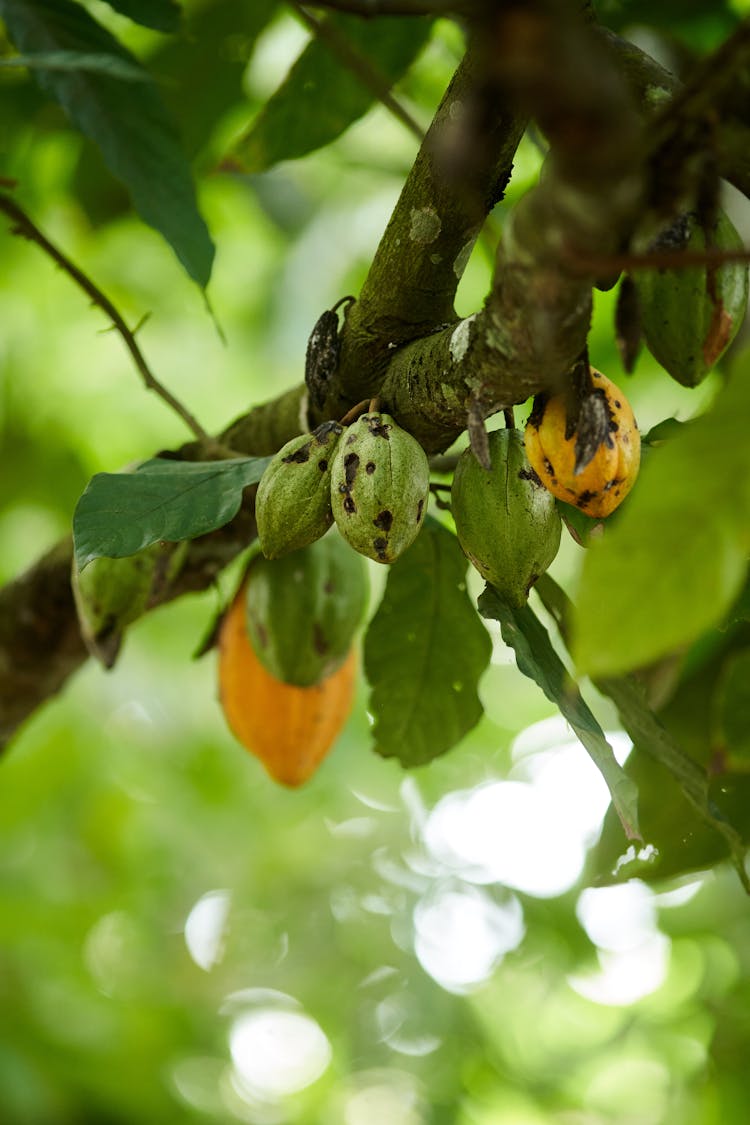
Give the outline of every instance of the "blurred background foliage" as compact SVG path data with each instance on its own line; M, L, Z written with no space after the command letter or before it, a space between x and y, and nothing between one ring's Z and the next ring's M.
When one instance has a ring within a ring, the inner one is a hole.
M370 754L365 685L343 737L318 774L299 793L278 789L227 732L216 700L214 655L190 659L241 570L240 559L216 589L161 609L135 625L113 674L90 664L24 727L3 760L0 804L0 1118L5 1125L88 1125L139 1121L330 1125L604 1125L714 1125L746 1121L750 996L750 915L738 879L725 868L657 886L585 887L584 856L601 829L608 798L596 771L553 708L530 681L522 680L499 638L481 692L487 715L457 750L412 775ZM170 84L183 66L201 66L214 99L172 97L198 177L200 204L218 249L208 296L226 343L165 243L136 219L97 155L21 71L0 71L2 175L18 180L24 204L45 232L108 293L132 324L149 312L138 338L154 369L210 430L301 379L307 335L321 311L360 285L418 143L382 106L372 108L327 149L255 176L219 169L222 155L280 81L309 34L286 12L266 23L245 3L240 31L232 4L190 4L203 30L187 55L97 3L89 7ZM93 472L116 469L186 439L181 423L140 386L119 342L61 272L4 227L0 233L1 578L7 581L68 530L75 501ZM603 17L656 45L668 61L717 44L746 4L616 4L601 4ZM441 20L396 93L425 127L462 51L458 28ZM627 388L644 432L665 417L688 418L710 401L716 382L684 391L644 353ZM597 295L591 361L620 382L611 293ZM542 157L538 137L525 137L496 223L538 176ZM492 262L480 243L461 283L457 312L468 315L484 300ZM581 551L568 541L552 573L573 580ZM726 201L747 242L750 220L739 200ZM597 715L612 728L610 704L599 699ZM612 740L624 758L629 744L615 729Z

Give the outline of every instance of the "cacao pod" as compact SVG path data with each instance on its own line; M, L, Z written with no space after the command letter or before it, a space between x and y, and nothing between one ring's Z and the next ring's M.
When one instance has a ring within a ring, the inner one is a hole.
M334 518L343 537L356 551L380 563L392 563L410 546L421 528L426 512L429 493L429 466L426 454L418 442L387 414L369 413L360 417L341 440L334 459L331 496Z
M311 433L296 437L283 446L268 465L258 486L255 511L259 542L265 557L273 559L303 548L323 535L333 522L331 506L331 475L334 452L344 430L337 422L325 422Z
M258 556L249 567L246 586L246 623L251 642L259 659L269 673L281 681L299 686L310 686L329 676L345 659L361 621L368 597L368 582L364 561L343 542L337 532L331 532L322 539L281 559L271 560Z
M219 633L219 691L220 701L227 723L239 741L261 761L272 778L286 786L297 787L310 777L329 751L344 726L353 701L357 653L353 650L333 674L308 688L286 684L271 675L262 665L249 640L246 623L246 591L244 582L224 618Z
M672 377L684 386L693 387L702 381L734 338L744 318L748 296L748 268L746 263L737 261L720 264L713 273L714 294L710 292L709 271L706 266L638 270L633 274L640 304L641 329L650 352ZM742 250L742 241L725 212L720 211L710 241L712 249L728 251ZM686 226L682 243L689 251L703 251L706 247L706 236L695 215L685 217Z
M469 448L462 454L455 470L451 493L451 504L459 542L467 557L478 572L515 606L523 606L534 583L547 569L557 554L561 536L561 522L553 496L542 484L526 458L522 436L518 430L502 429L489 433L490 471L483 468Z
M640 436L630 404L618 387L598 371L591 369L594 391L602 393L609 416L609 438L599 445L593 457L580 471L576 473L576 431L568 428L566 395L562 394L548 397L539 413L535 408L527 423L525 433L526 454L531 465L543 484L554 496L578 508L587 515L599 518L606 517L621 503L635 482L640 464Z
M120 558L99 557L94 559L81 571L73 562L71 584L82 636L89 652L107 668L113 667L119 651L125 628L143 614L152 602L160 596L162 589L177 577L187 552L187 542L175 543L157 542L133 555Z

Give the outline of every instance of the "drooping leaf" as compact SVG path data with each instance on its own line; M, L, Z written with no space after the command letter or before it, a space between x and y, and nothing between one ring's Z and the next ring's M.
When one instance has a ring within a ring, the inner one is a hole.
M269 100L249 130L238 142L230 155L250 172L262 171L282 160L298 158L331 143L351 124L366 113L377 97L363 75L364 69L373 69L387 88L404 73L424 44L430 32L431 21L424 19L381 18L366 20L350 16L332 15L324 20L333 35L355 59L348 66L328 42L316 37L309 43L293 66L284 82ZM357 65L356 56L364 60Z
M750 838L750 804L742 813L737 794L750 793L750 786L743 788L743 778L711 777L709 771L714 751L712 736L712 705L726 652L747 642L745 626L736 626L723 632L717 629L703 660L670 689L667 702L657 715L647 701L647 691L655 686L645 677L626 676L595 679L595 686L616 705L623 726L633 741L634 749L625 765L625 773L636 782L639 795L639 819L646 846L638 849L632 845L623 853L622 837L612 808L607 815L601 839L594 853L589 878L600 883L622 881L636 876L650 880L694 870L730 855L744 887L750 891L750 885L744 871L745 842ZM536 584L544 605L555 621L564 642L568 640L573 607L564 591L546 574Z
M210 276L214 250L208 231L198 210L189 166L181 149L175 128L165 109L158 88L144 70L144 82L123 82L112 75L92 71L34 70L35 77L44 90L61 104L75 126L99 147L110 171L125 184L141 217L164 236L191 277L204 287ZM17 48L27 55L64 51L111 56L136 69L139 62L81 6L68 0L0 0L0 13Z
M579 668L593 675L613 675L650 663L676 647L688 643L722 618L743 585L750 538L750 443L747 439L750 416L750 372L736 368L732 380L711 411L664 444L653 448L620 519L588 552L583 568L573 640L573 654Z
M140 65L110 54L100 54L61 50L31 54L21 54L6 58L0 59L0 68L21 68L47 70L87 71L109 75L122 81L139 82L151 82L150 76Z
M489 584L479 600L479 610L483 616L499 622L503 639L514 651L519 670L537 683L549 700L556 704L600 771L608 787L624 830L629 839L640 839L638 816L638 791L617 762L600 726L552 645L546 629L529 607L515 608Z
M413 545L390 567L385 595L370 625L365 642L365 672L371 687L369 709L375 718L374 735L376 751L384 757L396 757L406 768L425 764L452 748L481 719L482 709L476 686L491 657L491 641L466 592L466 563L455 536L429 517Z
M141 25L163 32L173 32L179 28L181 16L181 6L173 0L105 0L111 8Z
M213 462L181 462L158 458L145 463L134 473L101 473L94 476L79 500L74 515L73 528L76 561L80 570L96 557L122 557L133 554L159 540L176 541L192 538L213 531L230 521L240 508L243 488L258 482L270 458L244 458Z

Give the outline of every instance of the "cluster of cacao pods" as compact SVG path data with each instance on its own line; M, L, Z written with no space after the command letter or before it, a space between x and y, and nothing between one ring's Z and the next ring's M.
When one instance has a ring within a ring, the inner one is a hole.
M260 759L271 776L283 785L297 787L309 778L329 752L347 719L353 699L356 665L353 643L369 594L364 562L346 546L335 531L325 537L283 559L270 560L258 555L252 562L222 622L219 635L219 697L227 722L239 741Z
M328 421L311 433L292 439L274 456L259 484L256 500L256 519L261 550L268 559L276 559L310 544L324 534L334 521L345 541L359 553L379 563L392 563L412 544L424 521L429 491L429 467L426 455L419 443L387 414L373 411L362 415L349 427Z

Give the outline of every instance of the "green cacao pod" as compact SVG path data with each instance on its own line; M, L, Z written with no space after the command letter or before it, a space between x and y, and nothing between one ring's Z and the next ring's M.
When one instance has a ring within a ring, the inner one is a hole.
M322 536L333 523L331 504L331 475L334 452L344 431L336 421L325 422L311 433L296 437L282 447L267 467L258 486L255 513L261 550L267 558L274 559L307 546Z
M351 551L335 531L307 547L280 559L270 560L258 555L249 567L246 585L247 630L254 650L267 672L282 682L304 687L319 683L334 672L347 657L364 612L368 595L368 583L364 561Z
M360 417L340 442L334 460L331 497L334 517L342 536L357 551L379 563L392 563L410 546L421 528L426 513L429 490L429 464L425 453L419 443L387 414L369 413Z
M725 262L714 271L714 294L710 293L709 272L706 266L690 266L683 268L640 270L633 274L640 305L641 330L650 352L672 377L684 386L693 387L701 382L734 338L744 318L748 296L748 266L741 262ZM695 216L685 217L671 240L664 239L659 245L674 245L675 239L689 251L703 251L706 247L706 237ZM717 251L742 250L742 240L726 214L721 210L709 244Z
M521 433L516 430L502 429L489 434L491 470L484 470L469 448L462 454L455 470L451 495L452 509L459 541L464 552L477 571L515 606L523 606L534 583L547 569L557 554L561 536L561 521L552 495L543 485L527 460Z
M182 567L187 551L187 542L175 543L158 542L133 555L121 558L98 557L80 571L73 562L71 583L82 636L91 654L107 668L114 666L121 644L125 628L143 614L147 608L163 596L164 588L173 582Z

